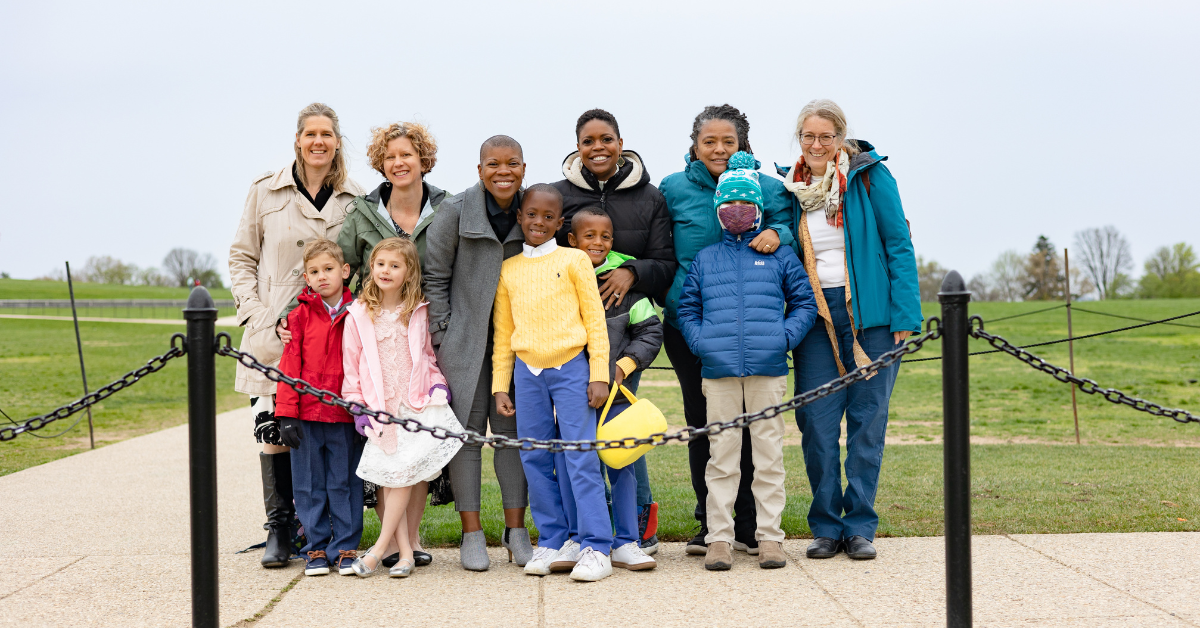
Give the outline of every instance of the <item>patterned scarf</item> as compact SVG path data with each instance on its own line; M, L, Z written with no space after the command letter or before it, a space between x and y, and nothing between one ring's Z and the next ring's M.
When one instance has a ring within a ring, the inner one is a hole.
M849 157L844 148L839 150L836 159L836 168L827 167L823 176L815 182L811 170L806 164L803 155L789 172L784 183L785 187L796 195L804 212L813 211L824 208L827 222L830 226L843 227L843 199L845 195L849 170ZM833 185L836 176L837 185Z

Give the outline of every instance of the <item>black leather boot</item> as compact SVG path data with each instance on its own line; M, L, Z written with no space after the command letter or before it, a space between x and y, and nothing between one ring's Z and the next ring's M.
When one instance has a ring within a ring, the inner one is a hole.
M268 533L264 555L261 560L262 567L271 568L283 567L287 565L291 555L291 527L293 504L290 465L290 453L274 454L260 453L260 460L265 510L268 522L264 526Z

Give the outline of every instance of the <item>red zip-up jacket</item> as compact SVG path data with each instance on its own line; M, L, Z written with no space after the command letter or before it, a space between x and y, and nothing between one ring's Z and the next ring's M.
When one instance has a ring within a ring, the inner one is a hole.
M342 354L343 330L348 307L354 299L348 288L343 287L342 302L332 319L320 295L306 286L298 297L301 304L288 315L288 328L292 334L292 341L286 345L278 368L289 377L302 379L315 387L340 395L344 378ZM301 395L288 385L278 383L275 413L278 418L297 418L307 421L334 423L353 423L351 415L343 408L322 403L319 398L311 395Z

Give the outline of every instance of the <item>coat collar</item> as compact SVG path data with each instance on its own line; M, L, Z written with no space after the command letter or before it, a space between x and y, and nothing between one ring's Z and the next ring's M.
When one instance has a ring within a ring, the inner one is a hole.
M297 297L297 300L313 308L322 315L327 316L329 311L325 306L321 297L314 291L306 285ZM354 297L348 287L343 286L341 303L334 317L334 320L344 315L355 301Z
M856 142L860 149L860 153L851 158L849 166L850 168L848 179L853 178L855 174L876 163L886 161L888 157L879 155L872 144L864 140L852 140ZM776 173L787 181L794 164L785 167L775 163Z
M485 190L482 180L462 193L462 207L459 220L459 233L461 237L474 238L485 238L500 242L493 230L487 214ZM519 225L515 225L502 243L523 241L524 237ZM519 203L519 194L514 200Z
M685 157L685 175L689 180L703 188L711 189L715 191L717 183L716 179L708 170L701 160L693 158L689 152ZM754 164L754 168L757 172L761 167L761 162L756 158Z
M288 187L292 187L296 188L296 193L299 194L298 184L292 175L292 166L297 165L294 159L293 163L282 169L268 179L268 186L270 190L277 191ZM335 187L334 194L348 193L356 196L364 193L348 176L342 185Z
M595 176L585 171L579 151L574 151L565 158L561 168L565 178L574 185L585 190L600 191L595 181ZM631 169L617 185L615 190L619 191L642 186L649 182L649 176L639 155L635 151L625 150L621 155ZM619 172L616 176L622 176Z

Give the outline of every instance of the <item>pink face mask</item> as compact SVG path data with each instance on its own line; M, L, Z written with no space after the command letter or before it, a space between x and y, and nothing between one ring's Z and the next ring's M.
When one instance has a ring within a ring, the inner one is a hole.
M719 220L724 229L734 235L739 235L753 229L758 221L758 207L752 204L739 204L719 207L717 211Z

